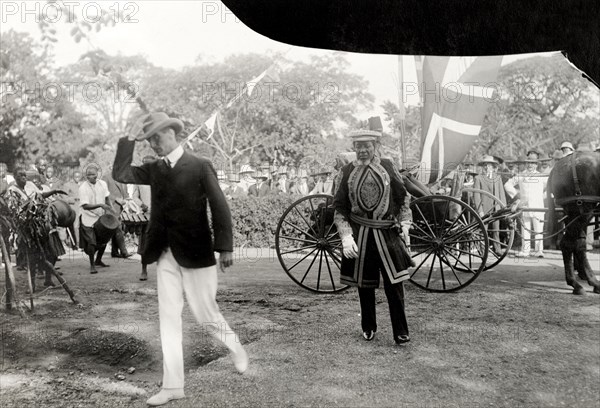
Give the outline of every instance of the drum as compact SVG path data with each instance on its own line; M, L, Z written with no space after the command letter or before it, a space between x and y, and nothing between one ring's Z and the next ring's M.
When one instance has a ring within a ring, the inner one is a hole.
M149 221L148 216L149 218L149 213L134 213L122 212L120 215L120 220L123 226L124 232L133 234L140 235L146 227Z
M57 219L57 225L60 227L69 227L75 222L76 214L69 204L62 200L58 199L50 203L50 207L55 211Z
M98 246L102 245L107 244L114 234L119 226L119 222L117 218L113 215L108 213L103 215L95 222L94 227L96 238L96 242Z

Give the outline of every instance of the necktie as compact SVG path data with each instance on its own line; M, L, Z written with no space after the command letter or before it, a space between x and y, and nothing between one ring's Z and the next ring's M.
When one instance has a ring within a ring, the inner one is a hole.
M166 164L169 169L172 167L171 164L170 159L169 161L168 157L164 157L164 160Z

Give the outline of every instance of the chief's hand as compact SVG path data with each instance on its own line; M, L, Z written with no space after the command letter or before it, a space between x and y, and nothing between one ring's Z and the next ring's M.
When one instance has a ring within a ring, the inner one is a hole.
M222 272L225 272L225 268L227 268L233 265L233 253L229 251L222 251L224 252L220 252L219 259L219 267Z
M412 222L410 221L401 221L401 225L402 233L406 241L409 237L409 233L410 229L412 226Z
M357 245L355 241L351 235L348 236L342 239L343 253L346 258L353 259L358 257L358 249Z

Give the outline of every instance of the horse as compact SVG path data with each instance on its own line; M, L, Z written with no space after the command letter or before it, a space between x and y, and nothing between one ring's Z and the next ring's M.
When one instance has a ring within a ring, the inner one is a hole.
M560 243L565 271L566 284L573 287L573 294L580 295L586 295L585 291L574 275L574 268L578 271L579 277L586 280L590 286L594 287L593 293L600 294L600 284L596 278L587 259L586 248L586 229L594 212L600 211L600 152L575 152L558 161L550 173L547 186L547 195L550 213L550 219L555 219L555 204L562 206L566 216L564 223L566 227L564 236Z

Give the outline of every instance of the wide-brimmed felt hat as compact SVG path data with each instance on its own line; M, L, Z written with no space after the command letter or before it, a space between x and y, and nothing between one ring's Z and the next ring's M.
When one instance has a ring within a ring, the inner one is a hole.
M539 161L539 159L535 159L528 157L526 157L519 160L523 163L538 163Z
M269 179L270 175L269 174L268 168L266 169L261 169L259 172L258 170L254 176L254 178L267 179Z
M299 178L308 178L308 173L306 169L299 169L296 176Z
M542 155L541 154L538 150L532 148L527 151L526 156L530 156L531 154L535 154L538 158Z
M578 152L593 152L594 150L594 148L592 144L590 143L583 143L585 144L580 144L577 149Z
M501 165L505 163L505 160L502 158L498 156L494 155L492 157Z
M461 165L465 174L470 174L475 175L479 174L474 164L469 162L467 163L462 163Z
M253 174L257 171L254 169L249 165L245 164L246 165L242 165L238 174L251 173Z
M569 148L574 151L575 150L571 142L566 141L562 143L560 147L561 151L564 148Z
M484 165L490 163L490 164L499 165L499 163L497 159L494 156L488 155L483 156L483 157L481 161L479 161L478 165Z
M552 159L553 158L546 154L542 154L539 158L538 160L540 163L544 163L548 162L552 160Z
M370 130L362 129L364 130L355 130L351 131L348 135L352 142L367 141L377 141L382 137L382 133L378 131Z
M312 174L311 175L311 176L315 176L327 174L327 175L332 173L331 170L328 169L323 167L324 168L321 168L316 172Z
M183 130L184 126L182 121L178 119L169 117L165 112L157 112L155 113L151 113L140 118L134 127L134 129L141 129L141 133L134 138L138 141L142 141L149 138L159 131L169 127L173 129L176 135Z

